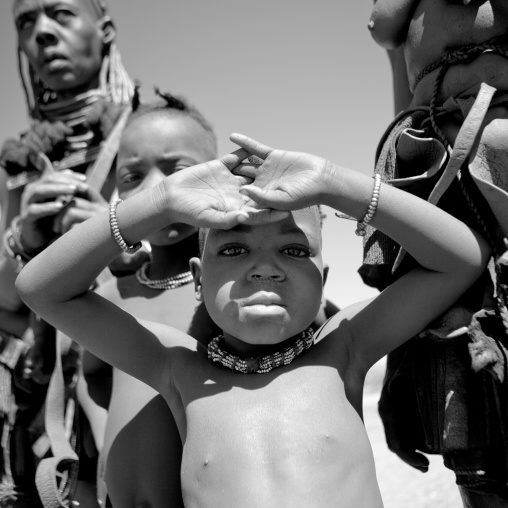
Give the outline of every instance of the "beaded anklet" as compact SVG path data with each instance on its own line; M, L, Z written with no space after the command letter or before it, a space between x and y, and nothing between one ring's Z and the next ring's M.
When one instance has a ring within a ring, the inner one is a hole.
M116 209L118 205L123 200L118 199L111 202L109 209L109 220L110 224L111 232L114 238L121 250L127 253L132 254L138 251L142 246L141 242L137 242L137 243L131 246L127 245L120 232L116 215Z
M312 329L308 328L302 332L301 336L292 345L287 347L283 350L272 354L258 357L242 358L227 352L222 348L224 341L224 336L222 335L214 338L208 345L208 358L214 362L219 363L225 367L245 374L256 373L266 373L277 367L290 364L295 358L314 344L314 335Z
M362 236L362 237L366 235L366 227L371 220L374 216L377 209L380 192L381 180L381 176L378 172L374 176L374 186L372 195L370 203L368 207L367 213L363 219L357 223L357 228L355 232L357 236Z

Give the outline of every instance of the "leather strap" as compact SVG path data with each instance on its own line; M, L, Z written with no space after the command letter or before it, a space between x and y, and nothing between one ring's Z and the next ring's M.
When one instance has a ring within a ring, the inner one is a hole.
M61 334L57 334L56 341L56 355L55 368L51 377L46 398L45 419L45 430L51 444L52 457L41 460L36 471L36 486L44 508L65 508L69 506L69 495L72 495L72 487L69 483L71 468L77 466L78 458L67 437L68 432L66 422L66 416L69 417L69 409L73 414L73 407L65 407L65 385L61 360L63 349L68 348L70 340Z

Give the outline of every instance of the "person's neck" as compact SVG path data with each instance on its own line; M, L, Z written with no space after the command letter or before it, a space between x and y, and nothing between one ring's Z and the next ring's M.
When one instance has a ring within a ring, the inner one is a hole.
M287 347L292 345L296 340L302 336L302 332L299 333L281 342L270 344L251 344L243 341L233 336L223 332L225 344L227 351L241 358L254 358L273 354L282 351Z
M98 88L99 86L99 76L96 76L95 78L86 84L72 89L67 90L55 91L57 101L62 101L72 99L82 94Z
M194 235L173 245L167 246L158 246L152 245L151 262L148 272L149 278L153 280L162 279L175 276L182 273L189 271L189 260L193 257L198 256L197 238Z

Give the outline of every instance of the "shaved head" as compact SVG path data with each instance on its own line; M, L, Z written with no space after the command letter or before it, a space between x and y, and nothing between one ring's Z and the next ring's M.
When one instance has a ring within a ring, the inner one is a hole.
M314 205L307 208L302 209L298 210L292 212L293 216L297 216L301 215L309 217L311 222L313 222L316 230L321 231L322 227L323 221L325 217L319 205ZM199 228L199 248L200 258L202 258L204 251L207 238L211 228ZM319 241L321 246L321 235L319 235ZM237 227L241 227L241 225Z

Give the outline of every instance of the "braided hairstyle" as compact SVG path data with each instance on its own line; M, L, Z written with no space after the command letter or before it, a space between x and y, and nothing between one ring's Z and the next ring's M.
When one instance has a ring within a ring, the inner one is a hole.
M217 140L215 132L211 124L202 114L199 110L188 102L184 97L161 92L156 86L154 90L159 100L148 103L142 103L140 97L140 85L136 82L134 89L132 100L132 112L126 124L126 128L138 118L151 114L156 114L174 116L180 115L189 117L199 124L205 133L209 144L210 153L211 157L217 157Z

